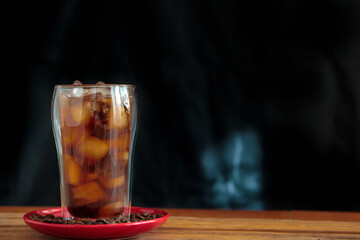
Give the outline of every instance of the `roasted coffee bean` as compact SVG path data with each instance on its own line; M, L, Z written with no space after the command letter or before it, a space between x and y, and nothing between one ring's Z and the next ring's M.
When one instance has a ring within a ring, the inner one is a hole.
M98 225L102 225L106 223L102 222L97 222L97 221L93 224Z
M114 218L115 223L125 223L129 222L127 218L123 216L121 216L119 217L115 219Z
M123 217L121 217L120 220L121 223L128 223L129 221L127 218Z
M115 217L111 218L100 218L95 220L90 218L74 218L69 220L65 220L60 216L56 217L52 214L48 214L43 216L39 214L33 214L29 215L29 219L32 220L45 223L63 224L76 225L92 225L111 224L124 223L135 222L139 222L149 220L151 220L162 217L165 215L158 214L138 213L132 213L134 214L130 214L130 219L124 216Z
M90 225L95 221L90 218L81 218L80 221L81 221L86 225Z
M140 214L136 214L136 218L141 220L145 220L145 217Z
M47 223L52 223L52 219L46 218L42 219L41 218L40 222Z
M76 222L76 220L72 219L70 220L69 221L68 219L67 224L75 224Z
M32 215L30 215L29 218L31 220L38 221L41 219L39 217Z
M107 224L108 222L109 221L105 218L100 218L95 221L97 222L102 222L103 224Z
M45 217L37 213L36 214L32 214L35 216L39 218L42 218Z
M107 224L115 224L116 223L114 219L109 219L107 222Z
M39 218L34 216L29 216L29 218L30 220L39 221Z
M39 214L31 214L30 216L29 214L29 219L34 220L35 220L35 221L40 219L44 217L43 216Z
M45 215L45 217L41 219L41 222L47 223L51 223L53 221L54 217L49 215Z
M55 216L51 214L47 214L43 217L48 218L52 219L56 217Z
M85 225L85 223L80 220L75 220L75 223L73 224L78 225Z
M64 221L63 217L55 217L52 221L52 223L59 224L63 224L64 222Z

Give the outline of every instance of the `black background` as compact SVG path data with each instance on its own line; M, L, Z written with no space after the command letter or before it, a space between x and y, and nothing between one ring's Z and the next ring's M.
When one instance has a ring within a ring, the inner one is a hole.
M26 23L29 31L26 37L28 57L27 81L22 84L18 95L23 109L14 108L10 110L17 130L8 135L11 158L1 158L3 166L0 171L0 205L60 205L59 178L55 145L52 133L50 116L52 92L55 84L70 84L77 78L84 83L95 83L100 80L109 83L128 83L136 85L139 110L139 117L133 180L133 205L162 207L277 209L360 210L359 186L360 180L360 11L360 2L355 0L331 1L165 1L58 1L31 5Z

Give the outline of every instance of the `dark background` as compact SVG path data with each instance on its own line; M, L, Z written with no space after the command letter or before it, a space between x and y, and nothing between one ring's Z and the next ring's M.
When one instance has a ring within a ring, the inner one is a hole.
M133 180L133 205L160 207L221 208L246 209L303 209L360 211L359 183L360 177L360 2L355 0L327 1L282 0L276 1L65 1L41 3L32 2L28 11L26 45L28 56L27 80L22 84L18 94L23 109L10 108L16 130L6 136L12 144L9 148L11 156L3 159L0 171L0 205L60 205L58 168L50 115L52 92L55 84L70 84L77 78L84 83L95 83L100 80L109 83L128 83L136 85L139 110L139 117Z

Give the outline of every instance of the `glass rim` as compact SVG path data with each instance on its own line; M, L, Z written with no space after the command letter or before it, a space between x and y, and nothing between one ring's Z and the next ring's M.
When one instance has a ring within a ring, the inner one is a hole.
M103 85L95 84L84 84L80 85L66 84L56 84L55 87L66 88L99 88L116 87L116 86L123 87L134 88L135 90L135 85L129 84L101 84Z

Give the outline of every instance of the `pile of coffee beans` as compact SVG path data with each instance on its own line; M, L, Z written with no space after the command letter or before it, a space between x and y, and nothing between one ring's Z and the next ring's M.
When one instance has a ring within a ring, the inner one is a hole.
M162 217L165 215L157 214L149 214L145 212L143 213L134 213L130 215L130 219L129 220L123 216L112 218L100 218L96 219L86 218L74 218L70 220L64 220L64 218L59 216L60 217L55 217L54 215L50 214L43 215L37 214L33 214L29 215L29 219L32 220L45 223L63 224L78 225L93 225L110 224L114 224L134 222L138 222L155 219L158 218Z

